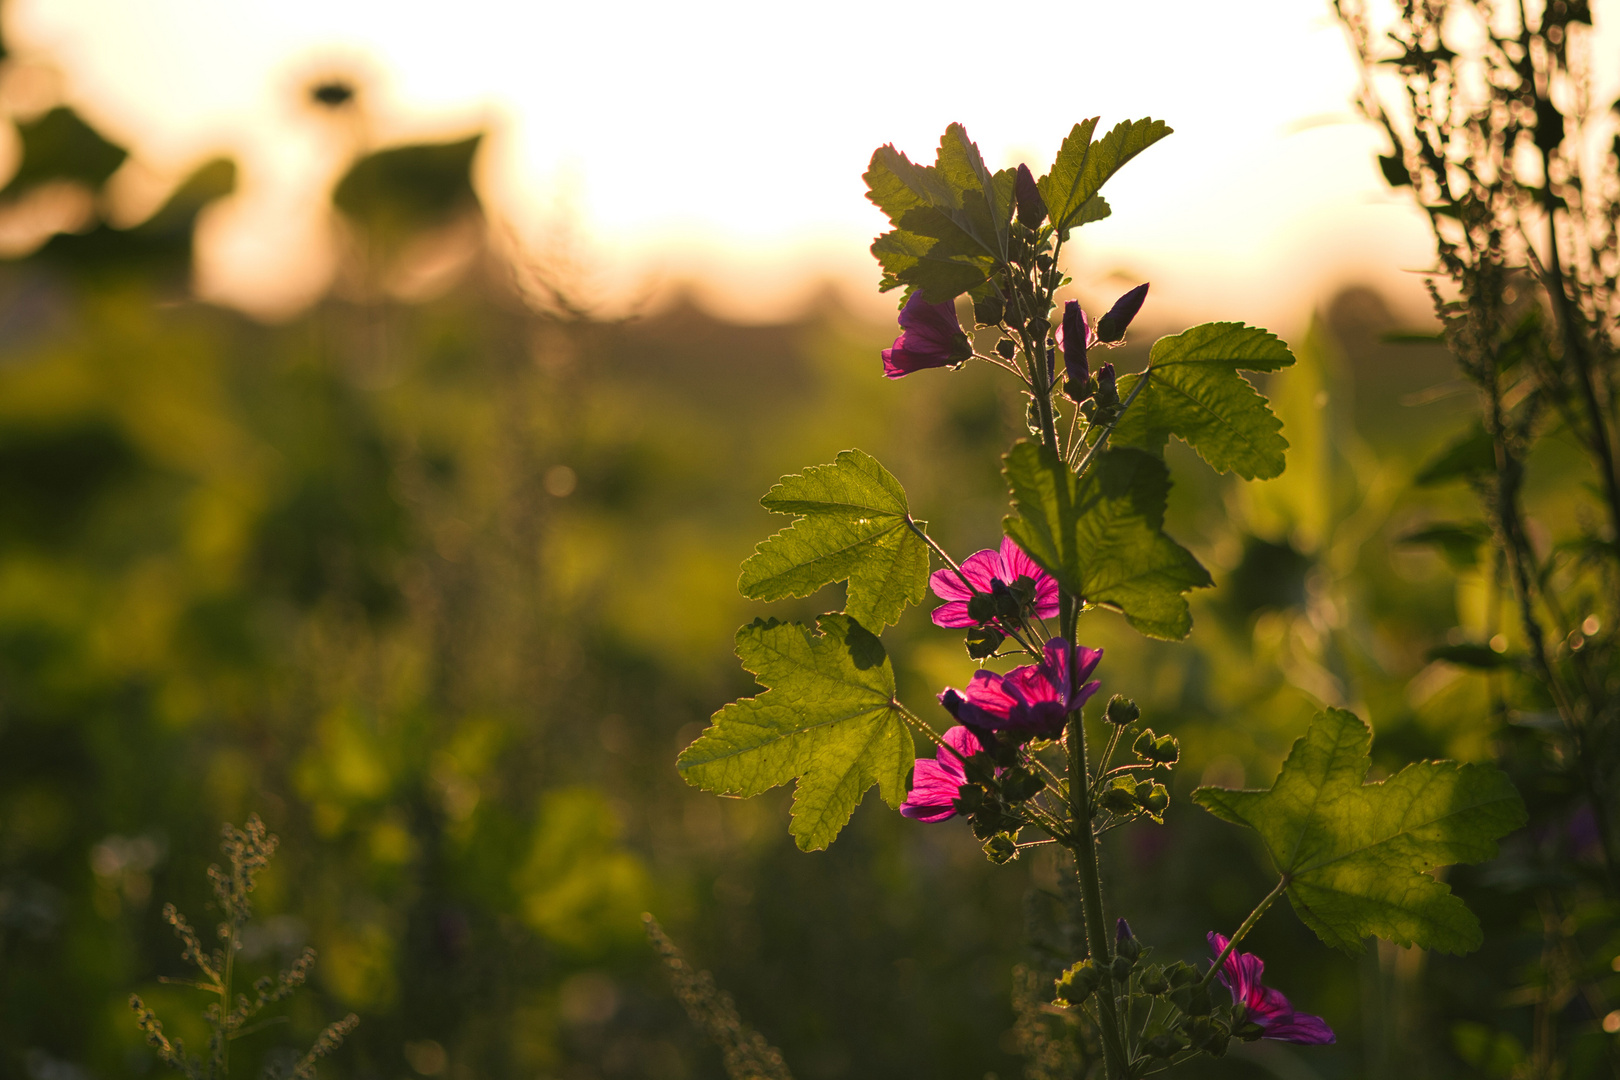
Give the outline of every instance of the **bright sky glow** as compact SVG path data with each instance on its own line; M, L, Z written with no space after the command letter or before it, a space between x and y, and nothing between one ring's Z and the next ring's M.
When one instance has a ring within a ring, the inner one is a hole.
M147 173L171 178L222 150L243 163L243 191L207 223L207 282L213 294L270 313L319 291L330 265L314 196L331 183L353 138L382 143L489 128L479 179L497 218L540 247L570 232L602 295L614 300L690 278L713 306L745 317L779 313L830 277L884 311L867 245L885 226L859 180L873 148L884 141L927 161L948 121L962 121L994 167L1026 159L1042 173L1072 122L1100 113L1103 130L1120 119L1154 115L1177 132L1133 163L1108 188L1114 218L1082 229L1072 268L1082 291L1117 292L1113 271L1155 280L1155 299L1193 316L1292 324L1347 275L1417 297L1417 278L1399 273L1432 259L1422 219L1381 184L1372 158L1382 142L1350 112L1356 73L1324 0L1170 0L904 4L877 0L817 2L573 3L464 0L455 4L365 0L14 0L5 7L7 39L19 53L48 58L63 72L66 97L136 153ZM302 92L315 77L357 73L366 88L367 131L346 130L306 108ZM1016 36L1043 43L1034 75L1014 82L1018 61L983 44Z

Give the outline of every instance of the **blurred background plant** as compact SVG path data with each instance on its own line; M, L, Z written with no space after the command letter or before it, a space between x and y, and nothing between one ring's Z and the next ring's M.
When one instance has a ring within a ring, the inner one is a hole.
M195 970L195 977L167 978L161 981L218 997L201 1009L201 1018L208 1031L205 1056L187 1052L183 1039L169 1037L159 1016L135 993L128 1002L147 1041L161 1063L190 1080L222 1080L229 1075L230 1052L234 1043L285 1022L284 1016L261 1016L266 1007L285 1001L301 988L315 962L315 951L307 947L287 967L260 975L251 984L252 997L241 990L250 973L238 965L253 912L251 895L259 872L268 864L279 842L253 814L241 829L224 825L222 848L230 869L210 865L207 874L222 921L216 926L217 947L207 947L189 920L170 903L161 912L182 946L181 961ZM279 1043L267 1054L258 1071L269 1080L313 1080L319 1061L334 1052L359 1021L352 1013L322 1029L306 1052Z
M1335 7L1363 67L1362 111L1387 132L1393 148L1380 162L1391 187L1408 190L1430 219L1439 259L1431 290L1443 333L1479 418L1419 476L1420 483L1471 487L1478 507L1460 520L1436 521L1407 539L1437 547L1480 575L1486 616L1476 635L1436 653L1480 672L1496 753L1534 808L1532 829L1489 876L1506 910L1515 910L1518 932L1499 938L1502 960L1474 974L1504 1008L1460 1021L1452 1028L1456 1050L1485 1070L1538 1077L1619 1072L1620 856L1615 805L1620 749L1620 472L1616 459L1620 428L1620 294L1620 100L1607 107L1592 11L1580 0L1506 4L1477 0L1404 0L1388 19L1355 0L1336 0Z
M304 313L269 326L190 294L196 222L235 182L230 162L204 164L144 223L108 222L106 186L125 153L66 107L13 116L23 153L0 214L10 257L0 279L0 1075L50 1080L159 1073L126 1004L131 988L166 1016L181 1010L173 943L152 898L197 912L218 823L258 812L285 843L255 892L264 919L244 937L243 956L269 968L315 946L322 958L277 1039L313 1041L329 1015L362 1018L323 1076L698 1077L718 1074L723 1057L690 1026L645 943L639 913L651 909L803 1080L875 1076L1004 1077L1063 1074L1074 1065L1009 1004L1016 962L1040 970L1042 941L1064 932L1051 864L1031 856L1025 873L993 874L965 829L922 829L877 805L862 808L834 850L805 856L781 828L787 793L728 803L685 787L672 764L718 703L750 691L729 651L733 627L763 611L733 597L736 566L773 522L755 501L783 471L857 445L888 463L946 546L968 551L994 542L1004 498L990 452L1022 430L1022 404L974 371L897 390L878 375L892 325L868 325L827 296L802 314L766 325L732 325L682 301L630 320L593 317L566 247L529 263L502 255L471 179L478 139L403 147L362 145L331 197L344 263L332 291ZM1168 526L1216 573L1190 644L1159 645L1098 619L1111 692L1130 694L1184 747L1169 825L1108 849L1156 884L1130 901L1141 934L1193 960L1209 926L1234 925L1270 884L1260 849L1182 800L1196 783L1265 783L1320 704L1351 706L1376 721L1375 760L1490 759L1532 724L1503 725L1495 675L1437 651L1515 634L1498 610L1490 557L1470 542L1408 544L1411 535L1478 515L1464 484L1421 486L1423 467L1478 416L1442 345L1385 342L1403 324L1374 292L1349 287L1291 338L1299 364L1267 389L1293 444L1283 478L1233 487L1183 453ZM1550 865L1577 876L1592 850L1560 820L1524 838L1510 858L1450 876L1486 926L1487 948L1462 961L1381 947L1356 960L1326 955L1294 919L1266 920L1252 943L1294 997L1330 1019L1341 1041L1305 1059L1271 1043L1237 1049L1207 1076L1514 1075L1533 1041L1531 1000L1506 973L1538 972L1545 926L1522 867ZM1539 443L1522 496L1528 534L1568 521L1585 476L1566 442ZM909 698L967 677L968 660L914 611L892 634ZM346 121L366 90L333 78L311 89L309 122ZM1598 1058L1567 1057L1572 1075L1608 1067ZM1615 941L1579 959L1607 965Z

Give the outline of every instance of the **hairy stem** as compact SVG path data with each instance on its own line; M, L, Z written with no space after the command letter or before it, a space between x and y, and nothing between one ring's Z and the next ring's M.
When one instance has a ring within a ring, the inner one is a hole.
M1083 474L1085 470L1095 455L1103 449L1109 437L1119 421L1149 381L1152 368L1144 368L1136 384L1123 402L1117 414L1103 429L1096 441L1074 468L1076 474Z
M1286 873L1281 878L1276 886L1256 907L1238 928L1200 981L1200 985L1207 985L1219 970L1236 947L1250 931L1264 913L1284 892L1292 880Z

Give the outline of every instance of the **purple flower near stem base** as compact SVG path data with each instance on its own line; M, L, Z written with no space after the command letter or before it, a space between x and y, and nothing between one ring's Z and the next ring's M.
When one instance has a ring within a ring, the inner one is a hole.
M945 745L938 749L935 759L917 759L914 766L912 789L899 811L902 815L919 821L932 823L947 820L958 813L954 805L963 787L969 783L966 776L964 760L983 750L980 740L964 726L954 726L941 737Z
M1102 650L1073 646L1060 637L1047 641L1042 663L1018 667L1004 675L982 669L976 672L963 692L949 687L940 696L940 701L958 722L979 733L1006 733L1020 740L1031 738L1055 738L1063 729L1068 713L1081 707L1099 688L1099 682L1084 682L1100 660ZM1069 694L1071 660L1077 668L1071 682L1077 687Z
M971 589L953 569L942 569L933 573L929 586L939 598L948 602L933 610L932 619L936 625L947 628L960 628L978 625L968 612L968 602L976 592L991 594L997 581L1009 586L1021 576L1028 576L1035 584L1035 614L1041 618L1050 618L1059 612L1059 590L1056 581L1047 574L1009 538L1004 537L999 550L981 550L968 557L961 565L962 573L972 585Z
M937 304L926 303L920 292L913 292L898 317L902 332L891 347L882 351L886 378L898 378L915 371L961 363L972 356L972 345L958 321L953 300Z
M1217 976L1231 994L1236 1010L1235 1023L1252 1022L1262 1030L1261 1038L1311 1045L1330 1044L1336 1041L1334 1033L1320 1017L1295 1011L1282 992L1263 986L1264 961L1254 954L1243 953L1234 949L1228 956ZM1208 942L1217 957L1230 940L1217 932L1209 932Z

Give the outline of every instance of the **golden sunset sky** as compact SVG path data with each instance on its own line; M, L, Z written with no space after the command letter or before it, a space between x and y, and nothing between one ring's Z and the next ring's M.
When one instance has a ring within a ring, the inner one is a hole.
M1382 138L1352 114L1355 68L1324 0L965 3L820 2L574 3L462 0L454 5L393 0L9 0L3 29L14 54L34 63L4 91L12 101L56 92L136 154L119 188L135 206L211 155L228 152L242 164L241 190L204 222L203 288L211 295L274 316L319 292L330 273L330 240L320 201L354 147L488 130L477 177L498 229L543 252L565 247L585 270L592 294L609 306L691 282L707 304L727 314L761 319L789 311L830 278L858 305L892 311L866 248L885 222L865 200L860 176L874 146L891 141L914 158L929 158L946 123L962 121L994 167L1026 160L1043 173L1064 133L1080 118L1162 117L1177 133L1129 165L1108 187L1114 217L1083 229L1070 265L1081 291L1110 299L1127 278L1153 280L1155 301L1188 317L1293 323L1346 278L1372 282L1422 309L1418 276L1432 253L1423 219L1376 174ZM364 120L346 125L305 105L309 83L328 74L352 75L363 85ZM1031 42L1021 53L992 42Z

